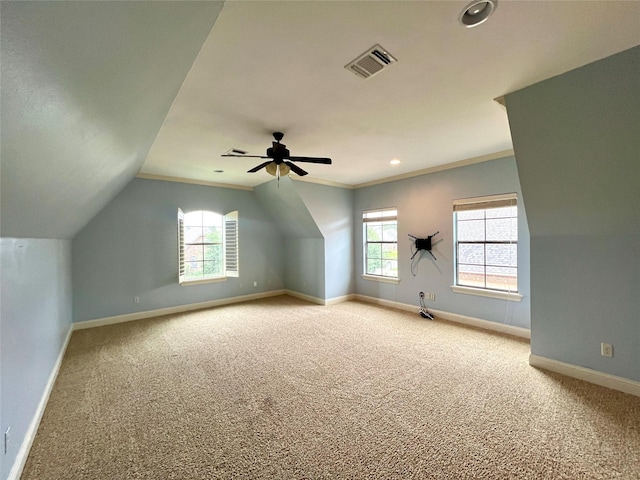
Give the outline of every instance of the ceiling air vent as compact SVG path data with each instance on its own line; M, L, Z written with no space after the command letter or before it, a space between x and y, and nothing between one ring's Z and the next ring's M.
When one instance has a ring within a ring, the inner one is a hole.
M363 78L369 78L396 62L398 61L379 45L376 45L344 67L355 74Z

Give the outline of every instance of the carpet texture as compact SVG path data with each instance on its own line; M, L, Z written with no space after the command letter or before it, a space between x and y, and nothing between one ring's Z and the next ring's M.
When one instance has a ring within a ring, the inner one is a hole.
M286 296L74 332L21 479L483 479L640 479L640 398L528 366L529 342L439 320L429 321L410 313L357 302L320 307Z

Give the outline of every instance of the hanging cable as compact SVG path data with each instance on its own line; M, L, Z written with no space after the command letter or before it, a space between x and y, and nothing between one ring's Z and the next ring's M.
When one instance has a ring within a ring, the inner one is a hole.
M433 320L434 318L432 314L428 311L426 306L424 302L424 292L420 292L419 295L420 301L419 299L420 306L419 313L421 317L426 318Z

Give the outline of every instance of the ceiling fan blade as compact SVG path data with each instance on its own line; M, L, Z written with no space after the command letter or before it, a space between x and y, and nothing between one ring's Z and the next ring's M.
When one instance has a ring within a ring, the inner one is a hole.
M270 161L265 162L247 171L249 172L246 173L254 173L265 167L271 163L272 163L271 159Z
M289 160L295 161L312 163L325 164L331 164L332 160L330 158L316 157L307 157L291 156L290 155Z
M284 162L288 167L289 165L290 169L300 176L303 176L308 174L308 172L307 172L301 168L289 161Z
M230 154L223 154L220 156L225 157L234 157L253 158L272 158L267 156L250 155Z

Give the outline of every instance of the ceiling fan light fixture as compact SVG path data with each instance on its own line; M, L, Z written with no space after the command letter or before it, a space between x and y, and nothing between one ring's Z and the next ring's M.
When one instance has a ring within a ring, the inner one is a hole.
M268 164L265 169L270 175L275 176L281 177L289 175L291 170L289 166L282 162L279 166L275 161Z
M466 28L471 28L485 22L493 13L497 7L498 0L474 0L465 7L461 12L458 18L459 23Z
M271 162L265 168L267 172L268 173L273 176L276 176L277 171L278 167L276 163L275 162Z
M284 163L279 166L279 172L280 176L285 176L289 175L290 171L290 167Z

